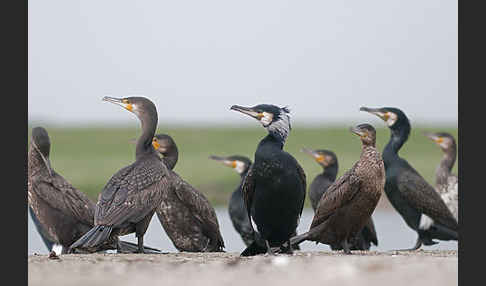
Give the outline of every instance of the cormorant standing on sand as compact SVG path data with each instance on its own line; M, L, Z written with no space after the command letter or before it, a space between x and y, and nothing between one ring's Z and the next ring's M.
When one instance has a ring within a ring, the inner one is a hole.
M293 252L290 242L290 238L296 231L304 205L306 189L306 179L304 171L295 158L288 153L282 150L291 129L289 111L286 107L282 108L273 105L261 104L250 108L234 105L230 109L250 116L258 120L268 132L267 136L261 140L255 153L254 163L250 168L245 178L242 188L245 204L252 227L265 241L266 247L261 246L255 241L240 254L244 256L250 256L267 252L273 254L272 247L279 247L284 252L289 253ZM288 241L286 249L281 245Z
M457 221L458 221L458 177L454 174L451 171L454 165L456 158L456 143L454 138L451 134L444 132L440 132L438 133L426 133L425 135L436 143L440 147L444 154L436 169L436 174L435 172L436 179L435 186L442 198Z
M218 252L223 251L224 243L220 230L215 210L205 196L191 185L184 180L175 172L171 171L171 186L167 192L164 192L162 202L156 210L157 216L164 229L176 248L180 251L193 252ZM153 139L152 145L158 152L162 156L162 160L169 170L174 168L178 160L178 149L174 140L168 134L158 134Z
M243 195L241 188L245 177L252 163L250 159L244 156L235 155L226 157L221 157L212 155L208 158L220 162L226 166L233 168L241 177L240 183L236 189L232 194L229 203L228 209L230 218L234 227L241 237L246 246L250 245L255 241L254 232L251 225L245 205Z
M415 246L409 250L414 250L418 249L423 245L432 245L438 243L432 239L447 240L458 240L458 223L443 201L440 196L412 166L405 160L398 155L398 152L407 140L411 129L410 122L404 113L399 109L390 107L378 108L373 108L361 107L360 110L368 112L377 116L385 121L391 132L391 136L389 141L383 151L383 160L385 165L386 177L385 192L389 201L404 219L408 226L418 233L418 237Z
M350 169L327 189L322 196L319 203L310 228L308 232L292 238L290 243L297 243L306 240L318 242L331 245L341 245L346 254L351 254L351 245L352 241L363 228L370 219L383 191L385 182L385 171L383 162L380 153L375 149L376 135L376 131L370 124L361 124L349 130L360 137L362 142L362 150L360 158Z
M73 244L71 248L89 249L97 246L114 237L125 235L135 232L138 242L138 252L144 253L143 238L152 217L156 209L162 202L163 193L169 191L171 175L165 165L161 163L159 156L152 145L153 138L155 134L158 119L156 107L149 99L142 97L114 98L105 96L103 100L119 105L136 115L141 122L142 134L137 140L135 162L123 168L113 175L100 193L96 207L94 221L95 226Z
M50 242L50 246L46 243L49 251L53 250L53 245L58 244L62 247L61 253L67 253L69 246L82 236L94 226L94 222L95 204L83 193L75 188L65 179L51 168L49 156L50 154L50 139L46 130L41 127L37 127L32 130L32 138L28 154L28 202L32 217L41 236ZM129 242L119 241L116 237L99 246L90 250L90 252L99 251L110 249L116 249L121 252L132 252L136 250L135 245ZM149 248L152 250L157 251L156 249Z
M315 177L310 186L309 191L309 196L313 210L316 212L321 197L334 182L337 176L338 170L338 159L334 152L327 150L312 150L307 148L303 148L302 151L314 158L319 165L323 168L323 172ZM372 217L370 218L363 228L353 240L351 243L350 250L369 250L372 243L377 246L378 242L376 231ZM341 244L331 244L330 246L332 250L343 250Z

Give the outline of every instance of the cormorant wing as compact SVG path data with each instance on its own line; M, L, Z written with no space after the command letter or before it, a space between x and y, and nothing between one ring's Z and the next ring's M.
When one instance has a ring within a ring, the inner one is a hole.
M242 184L241 190L242 190L244 201L251 227L253 231L255 231L252 224L251 223L251 207L254 193L255 189L255 184L253 174L253 164L249 169L246 175Z
M93 226L94 210L95 209L94 204L85 194L78 190L68 182L61 176L53 171L53 177L42 178L37 182L31 185L31 189L51 207L66 215L75 218L86 225Z
M450 211L440 196L431 185L429 185L411 166L406 170L400 172L397 177L397 182L400 193L412 207L416 209L420 212L428 216L435 221L455 231L458 231L458 224Z
M137 161L130 165L121 169L112 176L100 194L95 211L95 225L100 225L119 226L127 221L132 222L137 222L144 218L150 211L154 210L154 206L160 202L163 190L159 188L167 189L169 185L168 175L168 171L164 164L160 164L160 159L156 158L149 158L145 157L145 160Z
M224 242L220 232L219 226L216 214L210 203L204 195L184 180L176 173L172 171L173 177L172 176L173 183L172 187L174 192L181 202L187 206L187 208L191 210L193 215L199 222L203 228L204 234L216 241L220 241L222 247L224 247Z
M303 209L305 201L305 197L307 192L307 186L306 177L305 173L303 169L297 161L295 159L299 175L303 184L304 193L304 197L300 212L301 215L303 210Z
M366 223L361 232L363 236L366 240L371 242L378 246L378 240L376 230L372 218L370 217L368 221Z
M355 164L352 169L349 170L329 187L325 193L322 196L320 200L310 228L312 228L319 225L327 219L334 211L350 202L359 191L361 183L359 177L355 175L354 170L356 166Z

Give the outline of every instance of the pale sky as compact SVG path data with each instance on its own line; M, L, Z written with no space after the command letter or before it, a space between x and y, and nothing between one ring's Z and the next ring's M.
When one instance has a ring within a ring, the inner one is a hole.
M152 99L158 108L159 122L202 123L250 123L228 108L234 104L252 106L262 102L291 107L293 122L313 123L371 121L370 115L359 111L360 106L380 107L387 106L399 107L415 122L458 125L458 57L457 0L417 0L267 1L190 0L186 1L32 0L28 2L29 26L28 46L29 122L40 121L61 124L136 122L132 116L101 100L106 95L121 97L140 95Z

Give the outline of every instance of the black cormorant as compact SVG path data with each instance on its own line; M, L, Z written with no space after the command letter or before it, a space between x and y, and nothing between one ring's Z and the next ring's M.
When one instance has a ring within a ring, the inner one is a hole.
M331 245L336 244L340 244L346 254L350 254L351 246L352 241L368 222L380 198L384 188L385 180L385 173L384 164L380 154L375 147L376 137L376 132L372 125L366 124L361 124L349 130L360 137L362 142L362 150L360 158L347 172L331 185L321 198L310 228L308 232L297 236L291 239L292 243L308 240Z
M255 153L254 163L250 168L244 180L242 188L245 204L252 227L265 241L267 247L262 247L257 243L253 243L242 252L241 256L248 256L267 252L273 254L272 247L280 247L282 252L293 253L292 246L289 245L291 236L296 233L296 229L298 225L304 204L306 189L306 179L304 171L293 156L283 150L284 144L291 130L289 110L285 107L281 108L274 105L261 104L250 108L233 105L231 109L250 116L258 120L268 132L267 136L261 140ZM288 241L286 249L281 245Z
M74 187L65 179L55 171L51 167L49 156L50 154L50 139L46 130L41 127L37 127L32 130L32 138L28 154L28 198L29 208L34 222L49 251L53 251L53 245L59 244L62 248L61 253L67 253L69 246L82 236L94 226L94 222L95 205L85 194ZM100 251L110 249L116 249L121 252L132 252L136 249L132 243L119 241L115 238L105 244L91 250L92 251ZM150 250L156 251L158 250L150 248Z
M403 112L399 109L390 107L378 108L373 108L361 107L359 110L368 112L377 116L383 120L387 125L391 132L391 136L389 141L383 151L383 160L385 165L386 177L385 192L389 201L400 214L408 225L419 234L415 246L409 250L415 250L420 248L422 244L427 245L432 245L438 243L432 239L447 240L458 240L458 225L457 221L449 210L440 196L434 189L409 163L398 155L398 151L408 139L411 128L409 120Z
M229 167L233 168L241 177L240 183L236 189L232 194L229 203L228 209L230 218L234 227L241 237L246 246L251 245L255 239L254 235L245 205L243 195L241 188L245 177L252 163L250 159L244 156L235 155L226 157L215 156L213 155L209 158L218 161Z
M223 251L224 243L220 230L215 210L205 196L191 185L184 180L176 172L172 171L171 186L168 191L163 193L163 199L160 205L156 210L157 216L165 231L175 246L179 251L194 252L216 252ZM177 162L178 158L178 149L174 140L168 134L158 134L153 139L152 145L162 156L162 160L168 169L172 170Z
M163 194L167 192L171 184L171 175L166 166L162 164L158 154L152 146L152 142L156 131L158 118L156 108L152 101L143 97L114 98L105 96L102 100L119 105L136 115L141 122L142 133L137 142L135 156L135 162L123 168L113 175L100 193L96 207L94 221L95 226L79 239L71 245L72 249L80 248L85 249L96 247L111 238L128 234L135 232L138 242L138 252L144 253L143 238L152 217L156 209L162 202Z
M323 172L315 177L310 186L309 191L309 197L311 201L312 208L316 211L320 200L323 194L334 182L337 176L338 170L338 159L334 152L327 150L312 150L307 148L303 148L302 151L308 154L315 159L318 164L323 168ZM352 250L369 250L372 242L376 246L378 245L378 241L374 223L370 216L370 219L356 237L352 240L350 248ZM341 244L331 244L330 246L332 250L343 250Z
M426 133L425 135L436 143L440 147L444 154L436 169L436 174L435 172L436 179L435 186L442 198L457 221L458 221L458 177L451 172L452 169L456 160L456 143L454 138L451 134L444 132L437 133Z

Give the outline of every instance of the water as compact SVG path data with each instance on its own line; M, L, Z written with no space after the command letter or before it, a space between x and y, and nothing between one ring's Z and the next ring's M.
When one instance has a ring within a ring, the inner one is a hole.
M375 210L373 218L378 236L379 247L372 246L371 250L386 251L386 250L410 248L415 245L417 236L415 232L407 226L399 214L394 211ZM228 252L241 252L245 246L239 235L233 227L226 208L220 206L216 211L222 235L226 246L225 250ZM157 248L165 252L177 252L177 251L163 229L156 215L154 215L144 238L145 245ZM41 239L29 214L28 216L28 254L48 254L47 249ZM312 221L313 215L312 209L304 209L297 232L300 233L307 231ZM449 250L453 249L457 250L457 241L443 241L436 245L423 247L423 249L430 250L434 249ZM321 244L317 245L312 242L304 242L300 245L302 250L311 251L326 251L331 249L327 245ZM134 234L130 234L122 237L122 239L127 241L136 242L136 238Z

